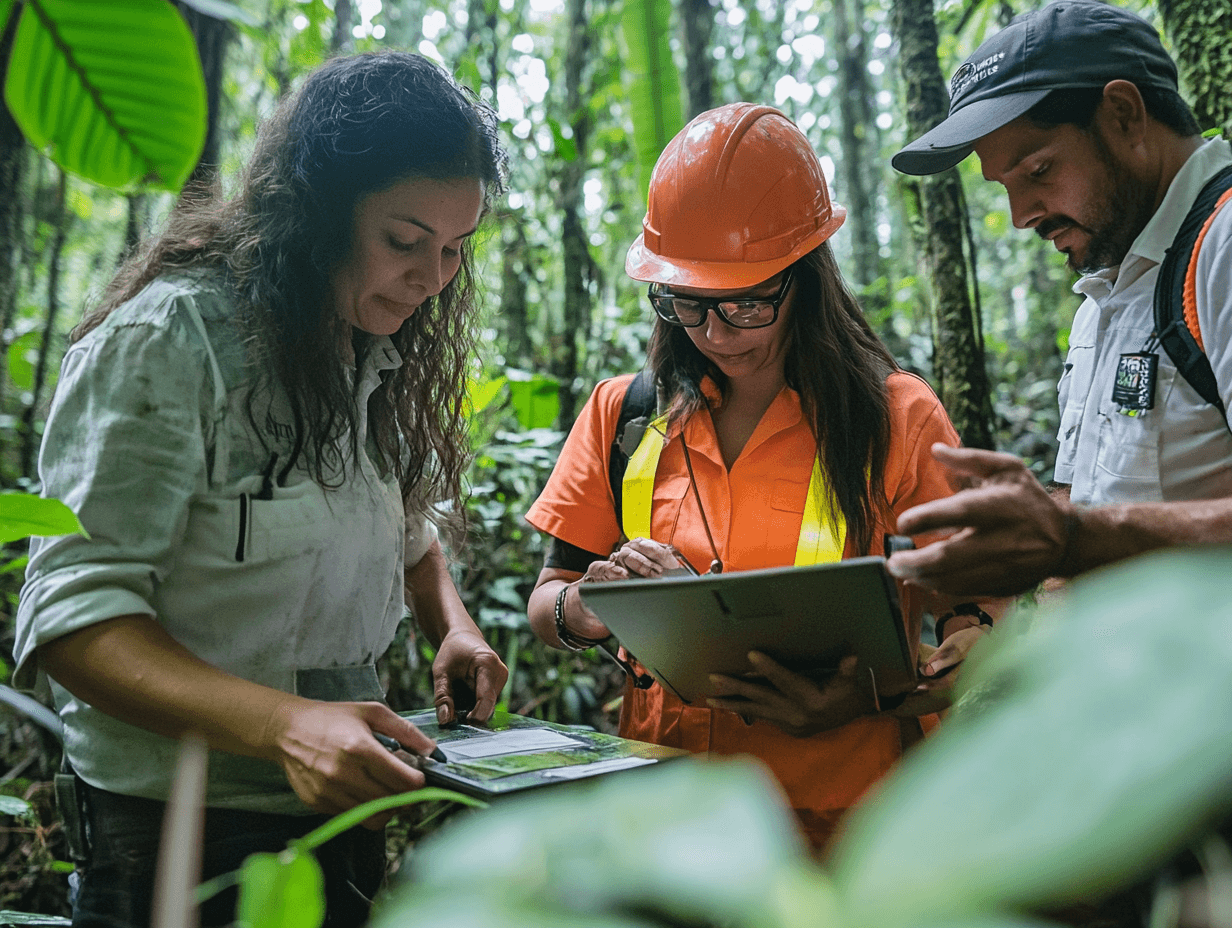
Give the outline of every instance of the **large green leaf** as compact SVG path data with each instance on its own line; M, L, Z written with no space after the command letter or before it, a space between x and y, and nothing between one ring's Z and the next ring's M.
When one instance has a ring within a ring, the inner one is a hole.
M670 48L672 0L624 0L621 16L622 32L626 48L626 76L642 201L646 202L652 168L666 145L684 125L680 75Z
M192 171L202 150L206 129L206 98L201 66L191 32L175 8L165 0L27 0L19 22L5 84L5 101L27 139L67 170L106 187L124 189L143 184L174 191L179 189Z
M0 794L0 814L9 816L18 817L23 816L31 812L32 808L30 803L18 797L4 794Z
M441 928L479 924L496 926L720 924L726 926L824 926L834 909L833 893L826 875L812 865L772 776L761 766L747 759L706 761L686 757L650 767L541 790L461 820L418 844L402 870L410 881L386 901L372 928L431 925ZM468 891L459 895L459 880L464 873Z
M24 538L30 535L53 536L69 534L87 534L75 514L63 503L54 499L46 499L33 495L18 493L2 493L0 497L0 545Z
M1226 591L1232 553L1172 552L1134 561L1075 583L1062 604L1036 614L1023 633L1010 635L1026 616L999 628L964 676L960 711L886 782L875 800L855 814L837 853L835 879L854 925L916 925L922 912L941 922L996 908L1034 909L1099 896L1147 872L1183 847L1232 805L1232 606Z
M475 380L469 381L467 398L468 416L473 416L482 412L494 401L506 384L507 378L502 376L483 381Z
M532 375L510 369L507 373L512 408L522 429L527 430L552 427L560 413L559 382L554 378L536 374Z
M240 874L237 924L243 928L319 928L324 919L325 909L324 879L319 864L310 852L290 847L280 854L264 853L253 854L245 860Z
M19 390L29 390L33 387L35 368L32 357L37 358L37 347L41 340L41 333L35 329L13 340L10 344L7 357L10 380Z

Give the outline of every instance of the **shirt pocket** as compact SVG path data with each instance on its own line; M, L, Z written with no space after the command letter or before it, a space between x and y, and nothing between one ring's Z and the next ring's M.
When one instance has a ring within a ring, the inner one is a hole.
M679 475L656 481L652 495L652 508L651 533L655 540L670 543L674 540L685 498L689 495L691 483L688 475Z
M208 495L197 498L190 507L188 546L210 552L213 558L236 563L250 564L279 561L324 548L343 531L343 526L335 523L337 507L329 506L322 490L316 483L307 480L289 487L274 487L271 493L261 494L242 492L237 495Z
M1176 372L1175 368L1161 363L1158 368L1153 408L1132 416L1120 412L1109 396L1101 398L1100 431L1095 458L1096 478L1096 495L1090 503L1152 501L1161 499L1160 462L1159 451L1163 414Z
M808 483L777 478L770 487L769 507L765 521L765 538L764 545L767 549L774 548L790 549L791 556L786 558L786 563L793 562L795 549L798 544L808 492ZM784 554L777 557L782 560Z

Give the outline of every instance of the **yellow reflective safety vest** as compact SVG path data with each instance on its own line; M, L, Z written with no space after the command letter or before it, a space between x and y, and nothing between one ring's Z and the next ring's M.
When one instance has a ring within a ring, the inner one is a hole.
M627 538L651 538L651 515L653 492L658 463L665 443L666 416L660 416L647 426L639 444L629 459L622 483L622 504L621 521ZM794 567L838 561L842 558L846 537L845 520L836 506L832 519L825 503L829 495L819 458L815 457L806 500L795 558Z

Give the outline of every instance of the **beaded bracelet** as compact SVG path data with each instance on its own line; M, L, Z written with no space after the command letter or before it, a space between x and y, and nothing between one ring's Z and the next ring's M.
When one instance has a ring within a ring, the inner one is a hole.
M953 609L937 619L935 623L935 634L939 645L944 639L944 627L949 620L959 616L966 616L978 618L979 625L993 627L994 623L992 618L974 602L959 604Z
M570 588L570 584L565 584L558 593L555 602L554 616L556 633L561 644L567 649L574 651L583 651L597 646L605 639L591 638L574 634L568 628L565 621L564 611L565 599Z

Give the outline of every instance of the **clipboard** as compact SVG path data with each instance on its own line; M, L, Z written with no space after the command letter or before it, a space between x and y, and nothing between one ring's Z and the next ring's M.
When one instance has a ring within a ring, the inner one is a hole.
M907 692L916 685L917 676L905 630L895 580L886 572L885 557L871 556L802 567L786 567L696 576L682 575L580 584L580 597L628 651L666 689L688 704L706 698L711 673L739 676L755 672L746 655L752 650L763 652L790 669L821 678L833 671L842 657L854 652L881 697Z
M417 758L416 767L424 772L427 783L489 801L530 789L564 785L598 776L627 775L634 771L690 754L685 750L627 739L591 729L548 722L497 710L489 721L480 725L463 723L445 727L437 725L435 709L399 713L436 742L446 761Z

